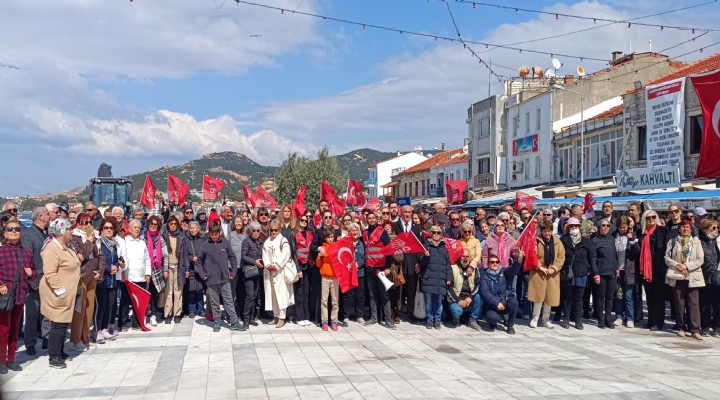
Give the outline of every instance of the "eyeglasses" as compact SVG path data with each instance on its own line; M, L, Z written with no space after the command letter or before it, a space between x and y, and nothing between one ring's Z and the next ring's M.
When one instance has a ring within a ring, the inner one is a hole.
M156 222L153 222L149 223L149 226L158 226L158 223Z
M471 231L467 230L463 231L464 234L468 234L473 233Z
M498 227L505 227L505 225L503 224L495 224L496 229Z
M103 230L113 230L113 227L111 226L103 226Z
M500 262L496 260L490 260L492 261L488 261L488 264L492 265L499 264Z
M270 232L279 232L279 229L270 229Z
M175 222L171 222L167 224L170 226L174 226L178 224Z
M382 212L383 215L387 215L391 213L388 211L387 212L385 211Z
M263 213L258 213L258 216L268 216L269 214L265 212L261 212Z
M23 230L22 229L21 227L7 227L3 230L5 230L5 232L14 232L19 233Z
M82 225L90 225L91 221L87 220L83 221L79 224Z
M97 210L96 208L86 208L86 211L89 212Z
M323 219L332 219L332 216L324 216Z
M193 214L193 211L186 211L185 214Z
M647 215L646 220L654 220L658 217L654 215L650 216L648 216Z
M431 234L435 235L435 234L439 235L442 233L439 231L431 231Z
M672 209L674 210L670 210L669 212L675 214L682 212L678 209Z
M260 232L262 231L259 229L252 229L252 231L253 233Z
M344 219L343 222L346 223L352 222L352 220L350 219Z
M460 221L460 218L452 218L449 220L454 221Z
M509 221L509 219L502 219L503 222L508 223Z
M610 225L608 224L602 224L599 226L604 227L610 227Z

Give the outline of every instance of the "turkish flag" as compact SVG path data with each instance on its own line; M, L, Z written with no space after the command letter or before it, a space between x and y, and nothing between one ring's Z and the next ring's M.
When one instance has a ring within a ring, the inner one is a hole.
M155 199L157 191L150 177L146 175L146 177L142 191L140 201L143 204L147 207L151 209L155 208Z
M257 198L256 202L257 202L259 206L263 206L270 210L275 210L277 207L277 203L273 197L265 190L263 186L259 184L257 188Z
M516 194L515 208L519 211L523 208L525 208L529 211L533 209L534 205L535 197L528 195L521 191L517 191Z
M365 197L363 191L362 183L348 178L348 186L347 191L346 200L348 204L357 205L361 205L365 203Z
M463 180L449 180L445 182L446 194L448 205L457 202L462 202L463 198L463 191L467 185L467 181Z
M531 218L531 222L529 224L524 230L517 242L517 246L524 252L525 256L523 268L523 272L527 272L538 267L539 263L537 251L536 224L535 218Z
M326 256L330 258L332 266L338 281L342 294L358 286L357 265L355 258L355 253L352 236L349 234L326 248Z
M203 175L203 200L207 200L218 199L220 190L224 187L225 183L223 180L206 175Z
M320 201L327 201L331 211L333 213L336 215L341 215L345 210L346 206L346 202L339 198L336 194L334 188L323 180L321 182L321 192Z
M379 199L377 197L373 197L366 201L367 202L363 205L362 209L368 209L373 212L377 211L377 209L379 209L381 204L380 203Z
M446 244L446 248L448 249L451 264L457 262L462 256L464 252L464 249L461 243L457 240L442 236Z
M321 184L320 201L330 201L329 198L331 197L335 197L336 193L333 187L329 184L323 180L321 180Z
M411 232L400 232L380 251L387 256L392 256L397 254L416 253L424 253L426 249L415 235Z
M145 326L145 317L151 296L149 292L136 284L127 280L124 282L129 293L135 316L142 331L149 331L151 330Z
M221 221L221 219L217 212L211 210L208 216L208 230L213 221L218 220L216 221Z
M306 209L305 202L304 204L306 189L306 185L303 185L298 191L296 198L294 202L292 202L292 209L294 214L296 218L305 213Z
M177 203L179 207L183 207L185 203L185 198L189 192L189 186L177 177L171 174L168 174L168 199L172 202Z
M242 184L244 198L247 205L248 204L255 209L256 206L256 201L254 192L248 188L245 184Z
M711 72L690 77L693 85L697 93L703 111L704 131L700 149L699 160L696 172L696 177L715 178L720 176L720 144L720 70L716 70Z

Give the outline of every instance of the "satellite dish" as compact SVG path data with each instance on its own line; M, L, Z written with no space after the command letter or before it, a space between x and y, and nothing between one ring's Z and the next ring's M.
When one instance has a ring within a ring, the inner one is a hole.
M585 71L583 67L582 66L578 66L576 70L579 77L581 77L585 76Z
M563 64L561 63L559 59L555 58L553 58L552 61L552 63L556 70L560 69L561 68Z
M545 72L545 76L549 78L553 78L557 76L555 70L551 68L548 68Z

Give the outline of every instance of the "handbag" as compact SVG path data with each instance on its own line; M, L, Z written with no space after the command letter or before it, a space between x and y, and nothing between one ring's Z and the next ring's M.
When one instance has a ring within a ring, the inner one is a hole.
M16 247L15 249L15 253L17 261L17 268L14 280L13 288L8 290L7 294L3 295L0 295L0 311L8 312L13 310L16 296L16 291L18 286L18 282L20 278L20 272L23 268L23 263L22 248L19 254Z
M255 265L247 265L243 266L243 273L246 279L252 278L257 276L261 273L260 272L259 268Z
M413 312L414 317L421 320L426 318L426 310L425 306L424 295L420 289L420 281L418 278L418 282L416 287L416 291Z
M166 287L166 283L164 278L162 269L154 269L152 272L151 278L154 285L158 293L162 292L165 288Z
M573 279L574 278L573 267L575 256L573 253L573 257L570 264L566 268L562 268L560 271L560 280L563 281L568 281Z
M404 285L406 281L403 273L402 270L399 266L392 266L391 271L392 279L394 287L399 287Z
M286 284L293 284L299 280L296 264L291 257L285 265L283 271L283 276Z

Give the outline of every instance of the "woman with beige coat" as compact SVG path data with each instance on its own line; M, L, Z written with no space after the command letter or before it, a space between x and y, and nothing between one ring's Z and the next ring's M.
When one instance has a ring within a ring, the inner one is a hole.
M67 330L72 321L80 276L80 261L76 252L67 246L72 237L71 223L65 219L57 219L49 225L49 238L46 242L42 251L43 267L43 277L39 282L40 306L40 311L51 323L51 327L48 337L48 353L50 366L54 368L66 368L65 360L70 358L63 350Z
M564 247L558 237L552 234L553 226L551 221L543 220L538 225L541 231L541 235L537 237L537 249L539 266L530 271L528 282L528 300L533 303L532 316L530 327L537 328L542 309L542 321L539 325L551 329L553 325L549 318L551 308L560 305L560 277L559 272L565 262L565 252Z
M460 240L464 250L468 250L470 253L470 266L477 269L481 261L482 253L482 249L480 241L475 236L475 228L473 223L471 220L464 221L461 226L461 236Z

